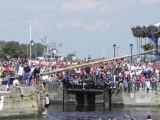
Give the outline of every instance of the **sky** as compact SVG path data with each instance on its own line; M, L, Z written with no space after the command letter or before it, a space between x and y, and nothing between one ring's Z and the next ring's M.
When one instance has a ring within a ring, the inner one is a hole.
M109 57L113 57L113 44L117 45L116 53L117 55L117 50L119 56L131 53L130 52L130 43L133 43L133 52L136 53L136 38L134 38L131 31L131 27L139 25L141 26L146 25L146 26L160 22L160 15L159 10L160 0L0 0L0 13L1 17L0 22L0 40L10 41L13 40L29 44L30 38L36 42L41 42L41 40L45 35L48 45L56 46L59 51L64 54L76 53L77 57L82 58L86 57L90 54L92 58ZM30 37L30 25L32 29ZM63 43L61 47L59 47L59 43Z

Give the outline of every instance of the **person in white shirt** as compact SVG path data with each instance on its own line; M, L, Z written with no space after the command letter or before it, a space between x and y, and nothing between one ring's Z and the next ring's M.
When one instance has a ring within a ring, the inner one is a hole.
M49 95L47 94L45 98L45 107L48 108L49 106L49 102L50 104L49 99Z
M19 80L22 85L22 76L24 72L22 65L19 65L18 72Z
M43 104L44 112L42 113L46 114L47 112L47 108L49 107L50 103L49 99L49 95L47 94L43 99Z
M150 87L150 83L149 79L146 79L146 81L147 93L149 92Z
M19 84L19 83L18 79L14 79L13 82L13 86L18 86Z

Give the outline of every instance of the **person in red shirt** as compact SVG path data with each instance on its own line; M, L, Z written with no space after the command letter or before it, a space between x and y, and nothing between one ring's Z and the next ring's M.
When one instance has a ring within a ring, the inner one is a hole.
M145 91L145 76L143 75L141 75L140 79L142 87L142 91Z

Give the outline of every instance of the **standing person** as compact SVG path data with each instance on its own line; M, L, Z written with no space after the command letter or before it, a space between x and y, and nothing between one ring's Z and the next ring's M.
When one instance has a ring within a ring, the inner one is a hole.
M0 78L4 77L3 76L3 74L4 70L2 65L0 63Z
M129 79L128 78L126 74L123 82L124 84L124 92L126 92L128 88L128 83ZM129 91L129 90L128 89L128 91Z
M43 106L44 112L42 113L46 114L47 112L47 108L49 107L50 103L49 99L49 95L47 94L43 99Z
M146 81L147 93L149 92L150 86L150 80L148 78Z
M140 87L140 76L138 76L140 75L136 76L136 91L139 91Z
M24 72L22 65L20 64L18 68L18 78L20 82L20 85L22 85L22 76Z
M23 84L27 85L28 87L30 85L31 71L31 69L28 64L26 64L23 69L24 69L23 80Z
M37 82L39 74L40 73L40 69L38 65L35 65L34 69L32 73L34 78L34 86L36 84L37 86L38 80Z
M141 74L140 79L142 87L142 91L145 91L145 77L146 76L142 75Z

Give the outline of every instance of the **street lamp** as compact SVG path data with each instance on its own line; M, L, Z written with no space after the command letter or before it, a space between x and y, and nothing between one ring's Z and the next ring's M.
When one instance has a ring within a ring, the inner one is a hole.
M76 56L76 51L74 51L74 56Z
M131 63L132 61L132 54L133 44L131 42L130 46L131 54Z
M54 48L53 52L54 56L54 60L55 59L57 52Z
M114 58L115 56L115 54L116 44L113 44L114 54Z
M120 47L117 47L117 57L119 56L118 53L119 55L118 51Z
M52 60L53 50L53 48L51 47L47 49L49 49L48 56L50 54Z
M32 46L34 46L34 41L32 39L30 42L30 60L32 57Z

